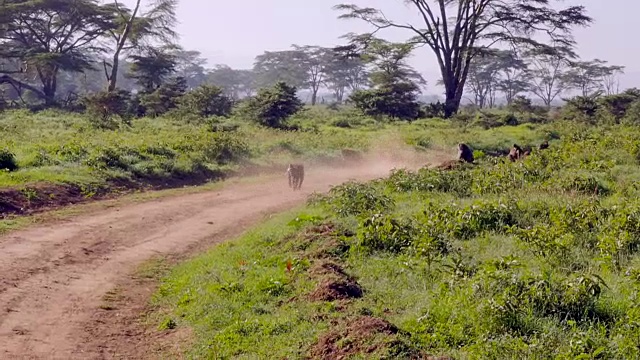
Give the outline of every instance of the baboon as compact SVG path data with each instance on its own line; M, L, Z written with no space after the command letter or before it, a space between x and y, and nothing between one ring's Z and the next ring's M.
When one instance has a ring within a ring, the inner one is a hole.
M342 149L341 152L342 158L346 161L355 161L360 160L362 159L362 155L359 151L351 149Z
M508 156L509 158L512 162L517 160L521 157L523 156L524 152L521 147L514 143L512 148L510 151Z
M452 170L456 168L456 166L460 164L460 161L458 160L448 160L450 161L446 161L435 167L435 169L442 170Z
M304 179L304 164L289 164L286 172L288 177L289 185L294 190L300 190L302 183Z
M463 161L471 163L475 162L474 161L474 157L473 152L470 147L466 144L462 143L458 143L458 154L457 158L459 161Z
M547 149L549 146L548 141L545 140L544 142L539 145L539 149L542 150Z

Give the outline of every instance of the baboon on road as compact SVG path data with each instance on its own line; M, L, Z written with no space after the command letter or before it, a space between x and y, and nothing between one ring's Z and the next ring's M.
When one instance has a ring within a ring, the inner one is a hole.
M288 177L289 185L294 190L300 190L301 186L304 179L304 164L289 164L286 173Z
M357 161L362 159L362 153L356 150L350 149L342 149L341 152L342 158L346 161Z
M474 157L473 152L469 146L467 144L463 143L459 143L458 146L458 154L457 158L459 161L463 161L471 163L475 162L474 161Z

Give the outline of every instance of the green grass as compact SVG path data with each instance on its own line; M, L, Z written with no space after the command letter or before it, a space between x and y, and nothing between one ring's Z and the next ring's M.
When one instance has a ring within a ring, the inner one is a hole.
M117 179L143 182L189 176L201 173L212 175L227 172L248 161L258 164L284 163L295 158L310 159L321 157L336 157L345 146L365 150L371 138L365 131L317 125L306 119L306 125L298 132L287 132L261 128L239 120L229 119L227 123L237 123L239 128L227 131L210 131L215 126L205 120L197 124L166 118L152 119L146 118L135 120L131 127L125 127L115 131L95 129L83 115L49 111L33 114L23 111L0 112L0 135L2 139L0 147L14 154L19 170L0 172L0 188L38 182L83 184Z
M440 120L420 120L411 124L401 122L393 124L360 116L348 109L336 111L320 107L313 107L291 119L291 123L298 124L300 131L282 131L259 127L241 119L203 119L196 123L170 118L144 118L135 120L130 127L123 127L114 131L94 128L89 120L83 115L47 110L34 115L26 111L8 111L0 113L0 148L13 153L19 170L0 172L0 188L14 187L37 182L102 185L110 181L132 181L145 184L199 176L214 178L248 163L259 165L283 164L295 159L310 162L338 157L342 148L367 150L384 142L403 142L425 149L430 147L451 148L461 141L467 142L476 150L487 150L495 148L508 149L513 141L517 141L524 145L537 142L549 132L545 126L526 124L515 127L501 127L486 131L479 128L469 128L462 131L454 124ZM336 126L341 120L350 123L348 128Z
M158 308L156 323L194 329L194 345L187 354L189 358L316 358L322 349L351 358L410 358L418 354L446 355L456 359L601 359L638 358L640 271L640 225L639 178L640 131L632 127L586 127L568 123L554 126L527 126L460 130L457 138L453 126L436 121L407 125L399 130L409 139L423 136L435 139L428 146L453 145L456 139L473 142L478 150L497 148L514 141L534 145L544 137L553 139L551 148L514 163L484 157L474 166L462 166L450 171L427 170L394 172L389 178L363 184L349 183L333 188L330 194L314 196L307 207L280 215L242 237L219 246L174 268L163 280L153 302ZM363 290L363 297L329 300L316 296L326 283L352 278ZM379 327L367 332L359 325L374 318L397 326L399 332L385 332ZM342 268L348 275L317 272L329 262Z

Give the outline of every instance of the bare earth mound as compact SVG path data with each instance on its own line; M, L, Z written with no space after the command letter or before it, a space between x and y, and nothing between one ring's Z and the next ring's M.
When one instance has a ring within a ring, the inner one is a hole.
M335 360L348 358L355 355L369 355L386 351L385 355L407 359L435 359L403 343L399 338L399 331L397 327L383 319L369 316L363 316L338 325L336 329L322 335L309 351L309 359Z
M332 262L321 262L309 270L311 275L320 279L316 288L309 296L310 301L328 301L343 300L353 298L359 298L363 296L363 291L361 287L354 278L350 276L338 265Z
M387 175L390 169L409 165L398 159L390 160L375 156L372 161L337 169L310 168L301 191L293 192L288 187L285 178L251 185L233 185L216 192L183 195L115 208L108 208L67 221L42 226L9 234L0 238L0 359L56 359L157 358L150 347L148 334L141 330L140 314L154 288L155 283L137 283L129 276L139 264L154 256L193 254L221 241L231 238L270 215L303 203L311 191L327 191L329 187L351 179L366 180ZM119 289L119 296L127 300L115 301L113 307L105 306L104 296L115 288Z

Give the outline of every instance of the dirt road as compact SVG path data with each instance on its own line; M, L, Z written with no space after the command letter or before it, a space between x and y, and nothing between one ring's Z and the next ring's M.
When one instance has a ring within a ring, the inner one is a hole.
M351 179L363 180L386 175L391 168L405 166L401 161L377 161L334 170L308 169L302 191L294 192L288 188L284 177L260 184L230 185L216 191L178 196L101 210L62 222L16 232L0 238L0 359L80 359L105 358L98 350L85 348L79 353L78 344L86 333L88 323L101 304L104 295L144 261L157 254L177 254L206 239L220 241L239 234L248 227L262 221L266 215L282 211L302 203L312 191L327 191L329 187Z

